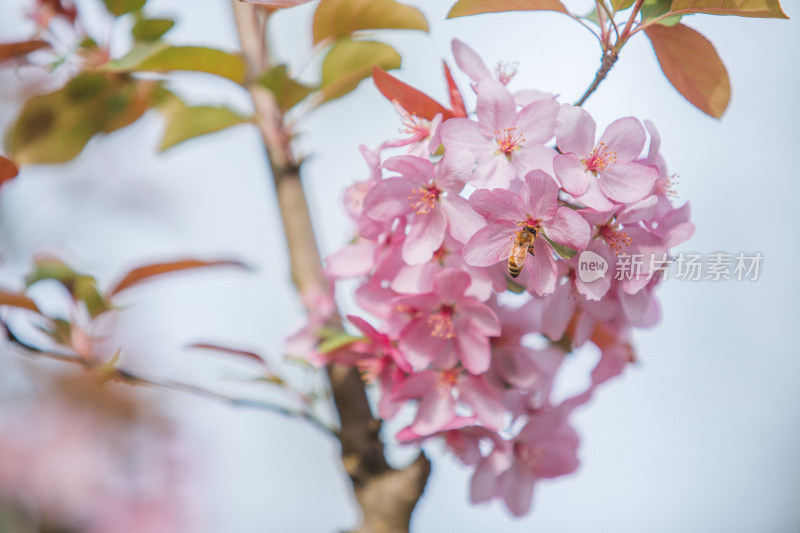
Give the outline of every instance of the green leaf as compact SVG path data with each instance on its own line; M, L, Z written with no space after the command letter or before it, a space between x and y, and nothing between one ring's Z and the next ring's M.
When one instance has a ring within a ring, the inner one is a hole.
M144 6L147 0L103 0L105 5L109 12L118 17L131 12L141 10Z
M13 126L9 130L6 143L9 152L18 163L58 163L67 161L77 156L92 137L99 133L107 133L123 127L138 119L150 105L150 100L156 85L150 81L140 82L125 76L110 76L95 72L84 72L69 81L64 88L48 94L36 96L27 101Z
M237 125L249 122L249 119L240 115L227 107L207 106L188 106L178 98L174 96L165 104L159 107L166 119L166 128L159 147L159 151L164 151L176 145L192 138L216 132Z
M524 286L509 278L506 278L507 286L507 290L515 294L523 294L528 289Z
M777 18L788 19L782 9L778 0L672 0L671 11L677 14L699 13L717 15L729 15L760 18Z
M642 21L645 21L662 16L670 12L672 0L645 0L640 11L642 19Z
M317 349L320 353L325 354L329 353L353 343L354 342L362 340L364 338L350 335L344 332L339 332L328 337L318 345Z
M595 7L591 12L584 16L582 18L589 21L598 26L600 26L600 23L598 15L597 8Z
M314 13L313 26L314 45L329 39L336 39L350 36L354 32L362 30L381 29L403 29L418 30L427 32L429 27L424 15L419 9L391 0L321 0Z
M188 71L203 72L220 76L241 84L245 77L245 64L241 55L227 52L214 48L190 46L171 46L164 43L139 43L127 55L104 66L105 70L115 72L127 72L150 71L155 72Z
M136 22L131 31L133 38L137 41L155 41L159 39L165 34L174 26L175 22L169 19L143 19Z
M652 44L663 72L675 88L691 103L706 114L716 118L721 117L729 103L731 91L729 79L726 69L713 46L704 36L681 23L671 27L655 24L644 29Z
M451 9L446 18L453 18L478 14L514 11L553 11L565 14L569 14L564 5L558 0L459 0Z
M301 101L312 92L312 88L298 82L288 76L287 65L278 65L264 72L258 77L257 82L271 92L272 92L276 100L281 111L285 112L293 107Z
M51 257L45 257L36 259L34 269L26 278L26 283L28 287L39 281L50 279L60 282L67 290L76 302L83 302L92 318L112 309L112 305L99 290L95 279L91 276L77 272L62 261Z
M329 101L340 97L355 89L359 82L371 76L375 64L385 70L400 68L401 57L390 45L375 41L355 41L348 39L341 39L335 43L324 59L322 67L322 78L320 89L324 97L324 101Z
M577 251L573 249L555 242L545 236L545 238L548 242L558 254L560 256L565 259L570 259L576 255Z
M634 4L635 0L612 0L612 5L614 12L617 12L625 10L629 8Z

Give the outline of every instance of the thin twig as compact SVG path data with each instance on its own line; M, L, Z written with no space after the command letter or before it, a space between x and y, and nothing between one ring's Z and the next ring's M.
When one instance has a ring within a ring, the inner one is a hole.
M0 326L5 332L8 341L17 347L16 353L24 357L34 357L38 356L63 362L79 365L85 369L99 373L103 378L122 382L131 385L143 385L165 390L179 391L229 404L236 407L244 407L262 410L288 417L303 419L318 429L332 436L338 436L338 430L329 426L307 410L297 410L258 400L232 397L195 385L169 380L162 381L137 375L131 372L111 366L107 363L82 357L76 354L59 353L43 349L25 341L18 337L4 321L0 320Z
M582 106L593 92L598 88L600 84L605 78L618 59L618 52L614 49L604 51L600 67L598 70L592 83L583 95L574 105L577 106Z
M613 17L613 15L610 11L604 0L596 0L596 5L602 7L606 14L616 34L617 40L619 40L620 33L616 23Z

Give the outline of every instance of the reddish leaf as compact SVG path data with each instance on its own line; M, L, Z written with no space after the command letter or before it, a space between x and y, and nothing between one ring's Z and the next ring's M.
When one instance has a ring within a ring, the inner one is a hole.
M731 89L728 75L725 67L713 46L703 35L680 23L673 26L667 26L656 24L648 27L644 30L652 44L664 73L675 88L691 103L702 111L715 118L720 118L726 109L730 99Z
M454 113L427 95L399 80L378 67L374 67L372 73L373 81L380 92L389 100L398 102L407 112L428 120L432 120L436 114L441 113L444 121L454 117Z
M189 348L204 349L212 350L244 357L257 361L262 364L267 364L266 360L261 356L253 352L249 351L231 348L208 343L194 343L188 346Z
M17 176L19 172L18 168L14 162L6 157L0 156L0 187L5 182Z
M241 262L233 260L205 261L190 259L164 263L153 264L136 268L132 270L108 292L108 296L113 296L130 287L136 285L153 277L173 272L184 270L204 267L221 266L230 266L245 267Z
M447 63L443 61L445 76L448 84L450 103L454 117L467 117L466 109L460 92L452 76L451 71Z
M451 18L486 13L490 13L514 11L553 11L568 14L568 12L562 3L558 0L459 0L452 8L448 14L447 18Z
M673 0L670 11L676 14L683 14L700 13L716 15L729 15L759 18L778 18L789 19L782 10L778 0Z
M0 289L0 306L10 306L29 310L39 313L41 312L33 300L21 294L7 291Z
M63 16L73 24L77 18L78 15L77 10L74 5L64 6L62 0L38 0L37 3L43 8L51 11L53 14Z
M0 62L26 55L32 52L40 49L49 47L50 45L46 42L42 40L30 40L20 42L0 44Z

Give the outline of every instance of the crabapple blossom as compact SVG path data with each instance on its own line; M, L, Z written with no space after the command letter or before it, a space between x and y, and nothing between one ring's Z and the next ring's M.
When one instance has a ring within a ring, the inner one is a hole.
M441 129L441 139L446 152L457 150L469 152L477 165L469 181L478 188L507 188L515 177L522 177L529 171L537 169L552 171L552 162L556 151L544 145L554 136L556 116L560 107L553 99L543 99L532 102L518 111L513 97L503 84L493 79L486 79L477 84L477 123L467 118L454 118L444 122Z
M410 408L413 418L395 433L398 442L418 446L439 438L453 454L474 470L470 494L474 502L501 499L514 516L529 512L537 480L572 473L577 467L578 435L569 423L573 412L594 397L598 388L623 371L634 358L632 336L635 329L656 325L661 312L655 295L670 249L693 236L689 204L674 207L674 181L667 173L658 132L650 122L628 117L613 121L595 144L596 124L588 112L527 88L512 94L502 81L495 80L478 55L463 43L453 41L455 61L473 81L478 100L476 114L428 121L416 119L412 108L403 110L404 121L414 120L408 137L383 142L375 152L361 147L370 175L346 190L345 206L356 227L352 242L328 257L325 273L333 283L356 279L355 304L359 309L348 317L352 329L340 342L322 343L331 326L333 293L307 295L317 304L308 324L290 339L291 351L318 366L333 362L357 367L365 381L378 387L376 408L380 417L392 421L401 409ZM565 400L555 401L552 390L569 352L590 343L602 353L586 387ZM580 278L581 254L590 252L609 266L603 276L589 281ZM636 257L643 258L638 272L619 278L616 270ZM560 153L546 146L555 136ZM642 154L648 132L651 140L646 154Z
M529 272L531 288L539 295L549 294L555 290L557 269L551 240L574 250L585 250L589 239L589 227L585 220L572 209L558 205L558 187L553 179L543 171L532 171L527 174L518 194L505 189L477 190L470 198L471 206L486 219L488 224L473 235L466 244L463 252L466 263L476 266L488 266L508 259L513 253L514 244L522 232L532 231L535 236L531 253L526 255L525 262Z
M651 192L658 175L656 168L636 162L643 148L646 136L644 128L638 120L630 116L616 120L606 130L595 145L596 123L584 109L564 104L559 111L556 127L557 144L560 151L553 160L553 169L564 190L586 206L600 210L612 209L615 203L626 203L641 200Z

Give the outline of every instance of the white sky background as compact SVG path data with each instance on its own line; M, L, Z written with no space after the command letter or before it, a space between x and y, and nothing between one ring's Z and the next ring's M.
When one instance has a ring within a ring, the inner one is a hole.
M798 22L695 15L684 20L712 40L729 69L734 100L721 122L708 118L685 102L663 77L648 41L640 34L623 50L619 63L586 106L602 128L618 117L632 115L656 122L670 171L680 174L679 199L691 201L697 234L681 251L761 252L765 259L757 282L665 282L659 290L664 320L655 330L638 333L636 345L641 363L604 388L575 419L582 438L579 473L537 486L533 514L513 521L500 505L469 506L469 472L431 446L435 470L413 520L412 531L663 532L787 532L800 530L800 408L798 331L800 279L794 204L800 194L797 166L800 30ZM69 166L28 168L0 193L0 278L6 287L27 269L33 252L53 251L108 283L125 269L145 262L185 256L240 258L257 269L251 274L229 270L173 276L129 293L120 323L129 355L126 364L139 372L213 382L244 395L261 395L256 386L238 387L225 377L250 373L255 368L183 349L188 342L205 341L256 349L278 358L282 338L303 316L291 289L279 220L257 133L246 126L187 143L163 155L154 155L162 127L159 117L150 115L132 127L95 141ZM202 508L211 532L331 532L355 526L356 519L335 443L299 422L174 394L165 395L184 424L207 494ZM533 87L562 94L564 101L575 101L591 81L601 56L596 41L579 25L557 13L502 14L444 21L451 1L408 2L426 11L432 33L382 32L404 55L400 78L446 101L441 65L453 36L468 42L491 66L499 59L520 62L513 88ZM348 240L351 230L339 203L344 186L367 175L357 145L376 146L400 127L394 109L368 82L353 94L320 110L304 123L300 149L311 156L304 168L318 238L326 255ZM176 15L180 23L168 36L175 43L236 47L233 21L226 1L150 0L150 15ZM276 52L298 69L309 61L311 4L277 16ZM247 100L232 84L202 75L184 75L176 85L193 103L228 102L246 110ZM5 1L0 9L0 42L23 36L15 21L21 0ZM590 353L575 358L576 374L591 367ZM12 80L0 77L1 97L7 99ZM783 2L789 17L800 17L795 2ZM1 102L0 120L9 120L11 104ZM577 1L566 4L583 13L592 2ZM468 92L466 77L456 74L462 90Z

